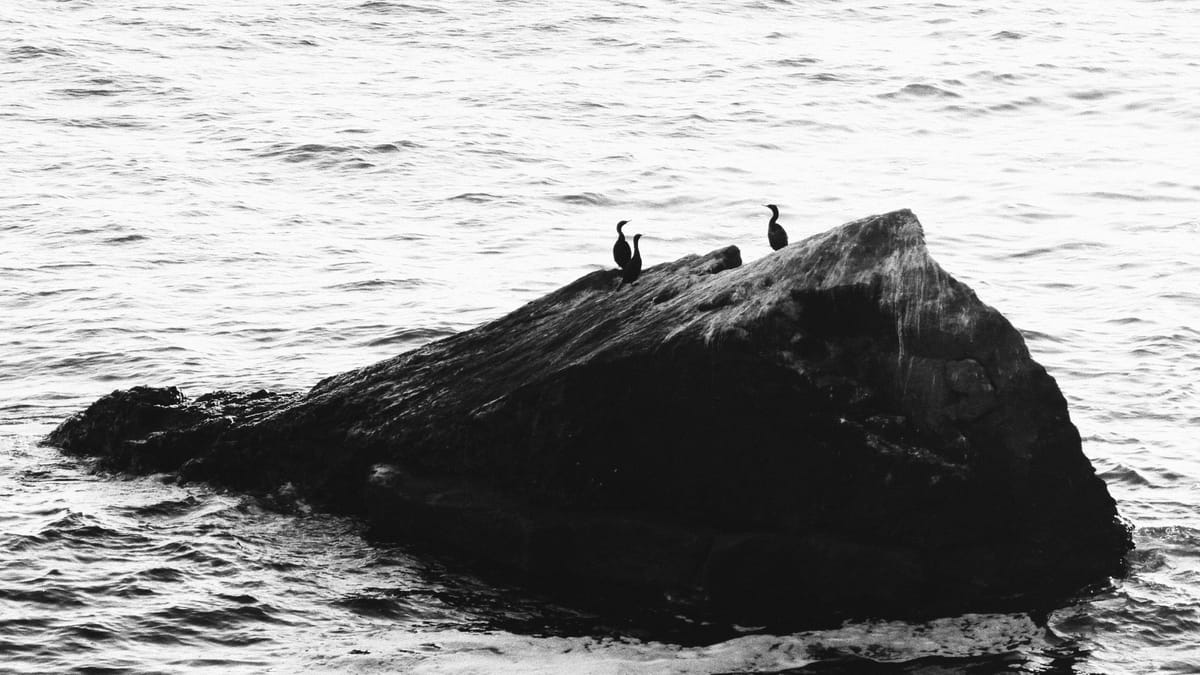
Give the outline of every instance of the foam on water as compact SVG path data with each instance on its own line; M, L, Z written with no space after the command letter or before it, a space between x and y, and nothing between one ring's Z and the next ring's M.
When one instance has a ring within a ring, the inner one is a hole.
M76 668L257 670L281 664L331 670L709 672L800 667L811 660L909 662L912 668L1008 667L1024 671L1192 672L1200 582L1196 559L1200 353L1200 181L1200 97L1193 82L1200 31L1196 8L1186 0L992 4L811 2L655 3L328 0L146 3L77 1L6 4L0 11L3 152L0 156L0 425L0 651L6 668L35 672ZM1137 530L1132 577L1051 615L1045 631L1018 617L960 617L928 625L866 624L802 636L752 636L684 647L628 627L609 632L523 595L454 576L402 551L364 543L351 522L317 516L282 517L225 494L89 475L85 468L30 443L53 423L115 387L174 383L193 395L214 388L304 390L320 378L481 323L607 263L613 223L632 218L647 265L736 243L747 260L767 254L765 203L779 203L793 242L854 218L908 206L922 219L933 258L1023 329L1032 352L1060 382L1094 463ZM508 605L545 620L518 629Z

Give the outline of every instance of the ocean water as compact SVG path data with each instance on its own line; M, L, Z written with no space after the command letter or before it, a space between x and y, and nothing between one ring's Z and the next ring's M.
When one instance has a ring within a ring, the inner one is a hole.
M844 0L553 2L546 0L238 0L26 0L0 6L0 463L0 672L587 672L591 673L862 672L1200 673L1200 225L1200 4L1187 0L935 2L873 3ZM747 261L766 254L767 202L779 204L792 241L862 216L908 206L922 219L934 258L1012 320L1065 392L1088 454L1136 530L1131 575L1053 612L1044 628L1022 615L965 615L924 623L856 622L831 630L775 636L746 626L713 638L664 633L558 606L524 591L483 582L404 545L371 544L354 521L318 514L278 515L239 495L98 473L36 442L61 419L115 388L175 384L191 395L218 388L302 391L326 375L363 365L496 317L609 262L614 222L630 218L648 265L736 243Z

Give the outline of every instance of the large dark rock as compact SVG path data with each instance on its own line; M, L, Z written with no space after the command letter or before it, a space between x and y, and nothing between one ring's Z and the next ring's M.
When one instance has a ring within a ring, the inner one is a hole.
M905 615L1038 606L1120 573L1131 540L1105 487L1084 455L1062 394L1007 320L931 260L915 215L899 211L846 224L744 266L733 247L648 268L636 285L617 289L617 271L594 272L493 322L365 368L322 380L305 396L217 393L189 401L173 390L139 388L109 395L58 428L47 440L69 451L103 455L111 466L137 471L178 471L182 477L268 493L281 487L335 509L363 512L379 535L431 539L512 571L601 593L650 591L694 598L727 616L743 620L829 621L852 615Z

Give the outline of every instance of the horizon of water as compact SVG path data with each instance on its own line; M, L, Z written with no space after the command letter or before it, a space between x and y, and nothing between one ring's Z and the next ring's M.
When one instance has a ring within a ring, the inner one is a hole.
M1200 313L1200 139L1200 8L1184 0L1040 3L790 1L561 3L325 0L153 3L37 0L0 7L0 132L0 252L0 500L0 671L260 670L467 672L768 672L860 657L907 672L1200 672L1199 462ZM792 241L869 214L911 207L922 220L933 258L1011 320L1064 391L1087 453L1136 530L1130 577L1053 612L1045 629L1021 615L969 615L920 624L880 621L785 636L753 631L705 645L673 640L449 570L414 549L366 542L355 521L317 514L279 515L235 494L90 473L89 465L35 444L56 423L114 388L175 384L192 396L214 389L304 391L322 377L387 357L489 320L595 269L608 266L615 221L630 218L647 266L735 243L748 261L767 254L765 203L779 204Z

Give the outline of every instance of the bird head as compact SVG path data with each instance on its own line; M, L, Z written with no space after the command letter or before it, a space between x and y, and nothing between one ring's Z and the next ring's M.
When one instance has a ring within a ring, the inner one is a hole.
M621 233L623 226L629 222L631 221L626 220L622 220L620 221L619 221L616 227L618 233Z

